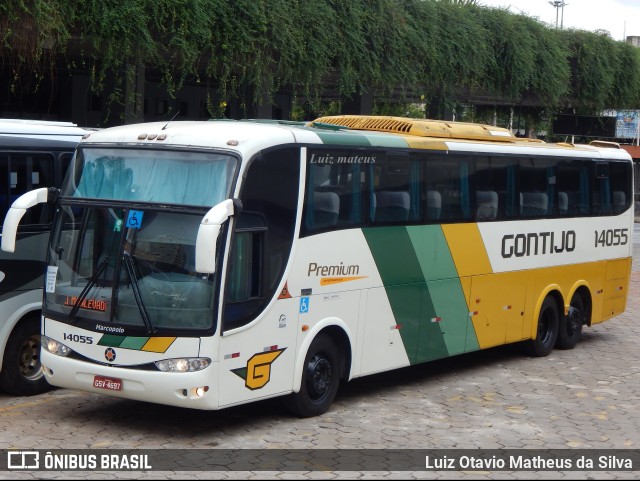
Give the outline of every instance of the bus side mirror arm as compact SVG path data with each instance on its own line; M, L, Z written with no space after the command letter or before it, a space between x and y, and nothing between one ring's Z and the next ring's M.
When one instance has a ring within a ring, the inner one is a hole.
M57 197L58 189L52 188L40 188L25 193L15 200L6 215L2 230L1 250L12 254L15 250L16 239L18 227L22 218L28 209L38 204L47 203L50 199L54 202Z
M239 213L242 208L242 205L239 199L227 199L214 206L203 218L199 227L196 240L195 259L195 268L196 272L206 274L211 274L215 273L217 252L216 253L217 240L223 224L233 215Z

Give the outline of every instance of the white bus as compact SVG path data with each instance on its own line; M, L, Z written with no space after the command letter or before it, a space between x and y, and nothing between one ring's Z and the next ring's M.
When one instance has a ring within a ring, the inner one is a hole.
M545 356L555 347L574 348L584 328L624 312L629 284L633 225L631 158L614 144L595 146L554 145L516 140L509 130L480 125L385 117L340 116L323 118L306 125L248 121L173 122L132 125L101 130L82 141L55 203L58 209L49 248L43 308L43 365L47 380L53 385L190 408L217 409L281 395L296 414L308 417L326 412L333 400L340 381L509 343L521 342L532 355ZM2 248L12 250L11 236L25 208L51 199L50 191L42 190L25 195L6 217Z
M0 388L7 393L18 395L30 395L45 391L50 387L44 378L40 364L40 324L43 280L46 252L53 215L53 207L42 205L31 210L24 218L17 237L16 252L12 256L0 252ZM59 187L77 144L88 131L70 123L59 122L0 119L0 214L3 220L12 203L21 195L36 188L54 186Z

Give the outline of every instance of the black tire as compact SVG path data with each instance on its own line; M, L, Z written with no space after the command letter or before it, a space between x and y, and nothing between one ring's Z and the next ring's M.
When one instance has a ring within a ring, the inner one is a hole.
M2 371L0 373L0 386L6 393L19 396L29 396L43 393L51 389L44 376L40 359L40 351L41 343L39 318L29 318L22 321L15 327L8 340L4 354Z
M290 411L300 417L309 417L321 415L328 410L336 395L340 381L340 375L341 359L334 341L329 335L320 334L311 344L306 356L302 377L301 390L297 393L293 393L285 398L285 404Z
M573 295L567 315L561 317L556 347L560 349L573 349L577 344L581 335L583 326L586 321L586 305L581 295L577 293Z
M551 296L547 296L544 301L541 307L538 322L536 338L529 341L525 344L528 354L537 357L542 357L546 356L552 351L557 339L560 321L560 314L557 303Z

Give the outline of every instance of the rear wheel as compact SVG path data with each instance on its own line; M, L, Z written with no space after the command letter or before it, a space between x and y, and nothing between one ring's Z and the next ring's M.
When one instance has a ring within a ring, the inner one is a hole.
M560 321L560 315L558 305L551 296L547 296L544 301L541 307L538 322L536 338L527 342L526 345L527 352L531 355L537 357L543 357L548 355L554 347L557 338Z
M556 346L560 349L571 349L576 346L580 338L583 326L586 321L586 305L582 297L579 293L575 293L571 301L567 315L561 318Z
M312 342L305 359L301 388L298 393L293 393L286 398L286 404L289 410L301 417L311 417L326 413L334 399L338 389L340 380L340 371L341 359L333 339L327 335L321 334Z
M45 392L51 389L44 376L40 359L41 338L40 333L40 318L30 318L24 320L17 325L9 337L4 354L2 369L0 373L0 387L6 392L13 395L29 396Z

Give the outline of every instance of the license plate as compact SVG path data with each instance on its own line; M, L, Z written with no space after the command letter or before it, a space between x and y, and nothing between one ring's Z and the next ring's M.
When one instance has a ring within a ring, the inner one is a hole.
M118 379L105 377L101 376L94 376L93 387L107 390L120 391L122 390L122 380Z

